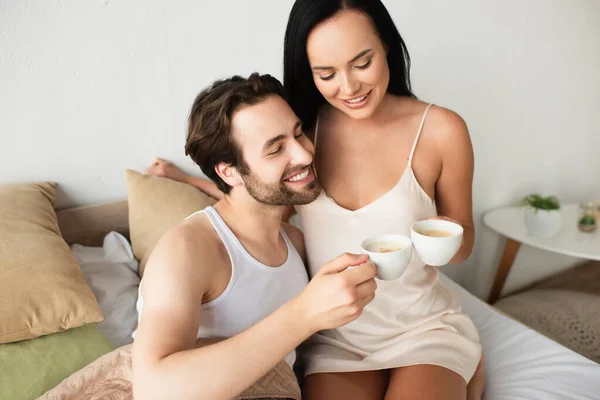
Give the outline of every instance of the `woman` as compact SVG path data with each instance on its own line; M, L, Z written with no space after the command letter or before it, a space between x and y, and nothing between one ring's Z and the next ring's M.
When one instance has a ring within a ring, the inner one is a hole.
M343 252L360 252L360 243L366 237L383 233L409 234L411 225L416 221L429 218L448 218L464 226L464 242L451 263L461 262L471 254L474 238L472 203L473 154L468 131L463 120L452 111L418 101L411 92L409 76L410 61L406 47L383 4L378 0L297 0L290 14L285 37L284 60L284 82L291 105L315 143L315 166L323 191L315 202L297 208L306 243L311 276L315 274L317 266ZM379 281L375 298L356 321L343 327L318 334L305 346L306 378L303 383L304 399L480 399L484 387L483 370L477 331L468 317L462 313L458 298L439 281L437 269L425 265L415 256L404 274L395 281ZM220 195L210 183L181 175L174 178L188 181L215 197ZM173 166L158 160L148 172L156 174Z

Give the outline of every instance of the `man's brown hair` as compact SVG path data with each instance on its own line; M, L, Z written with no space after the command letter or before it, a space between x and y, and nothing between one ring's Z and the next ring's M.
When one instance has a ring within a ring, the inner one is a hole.
M193 103L189 117L185 152L201 169L206 176L212 180L223 193L228 194L232 188L222 180L215 170L215 166L222 162L237 168L239 172L243 174L249 172L248 167L243 158L242 151L238 144L234 141L231 130L232 114L242 106L257 104L270 95L277 95L286 99L282 84L275 78L267 74L263 75L254 73L247 79L237 75L227 79L216 81L211 85L200 92Z

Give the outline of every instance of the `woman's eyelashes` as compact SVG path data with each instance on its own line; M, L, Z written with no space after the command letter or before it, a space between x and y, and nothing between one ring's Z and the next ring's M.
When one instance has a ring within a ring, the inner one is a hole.
M358 65L354 67L358 69L360 70L364 70L368 68L371 64L372 63L372 59L369 59L368 61L361 65ZM328 81L332 79L333 79L336 74L337 73L332 73L332 74L325 76L320 76L320 79L324 81Z
M371 65L372 59L369 59L367 62L361 65L357 65L356 68L362 70L366 69Z

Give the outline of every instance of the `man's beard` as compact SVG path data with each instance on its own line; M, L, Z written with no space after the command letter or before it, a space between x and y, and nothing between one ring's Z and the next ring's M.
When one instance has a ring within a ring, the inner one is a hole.
M307 185L299 192L288 189L283 181L273 184L268 184L256 177L252 172L241 175L247 190L251 197L257 201L264 204L278 206L303 205L313 202L320 194L321 188L317 180L315 179ZM288 172L283 176L289 176Z

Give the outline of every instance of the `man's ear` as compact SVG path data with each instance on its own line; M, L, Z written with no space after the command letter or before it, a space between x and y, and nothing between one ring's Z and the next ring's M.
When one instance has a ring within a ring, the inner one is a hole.
M242 180L240 175L236 168L229 164L222 162L214 166L215 171L221 178L224 182L233 187L243 184L243 180Z

